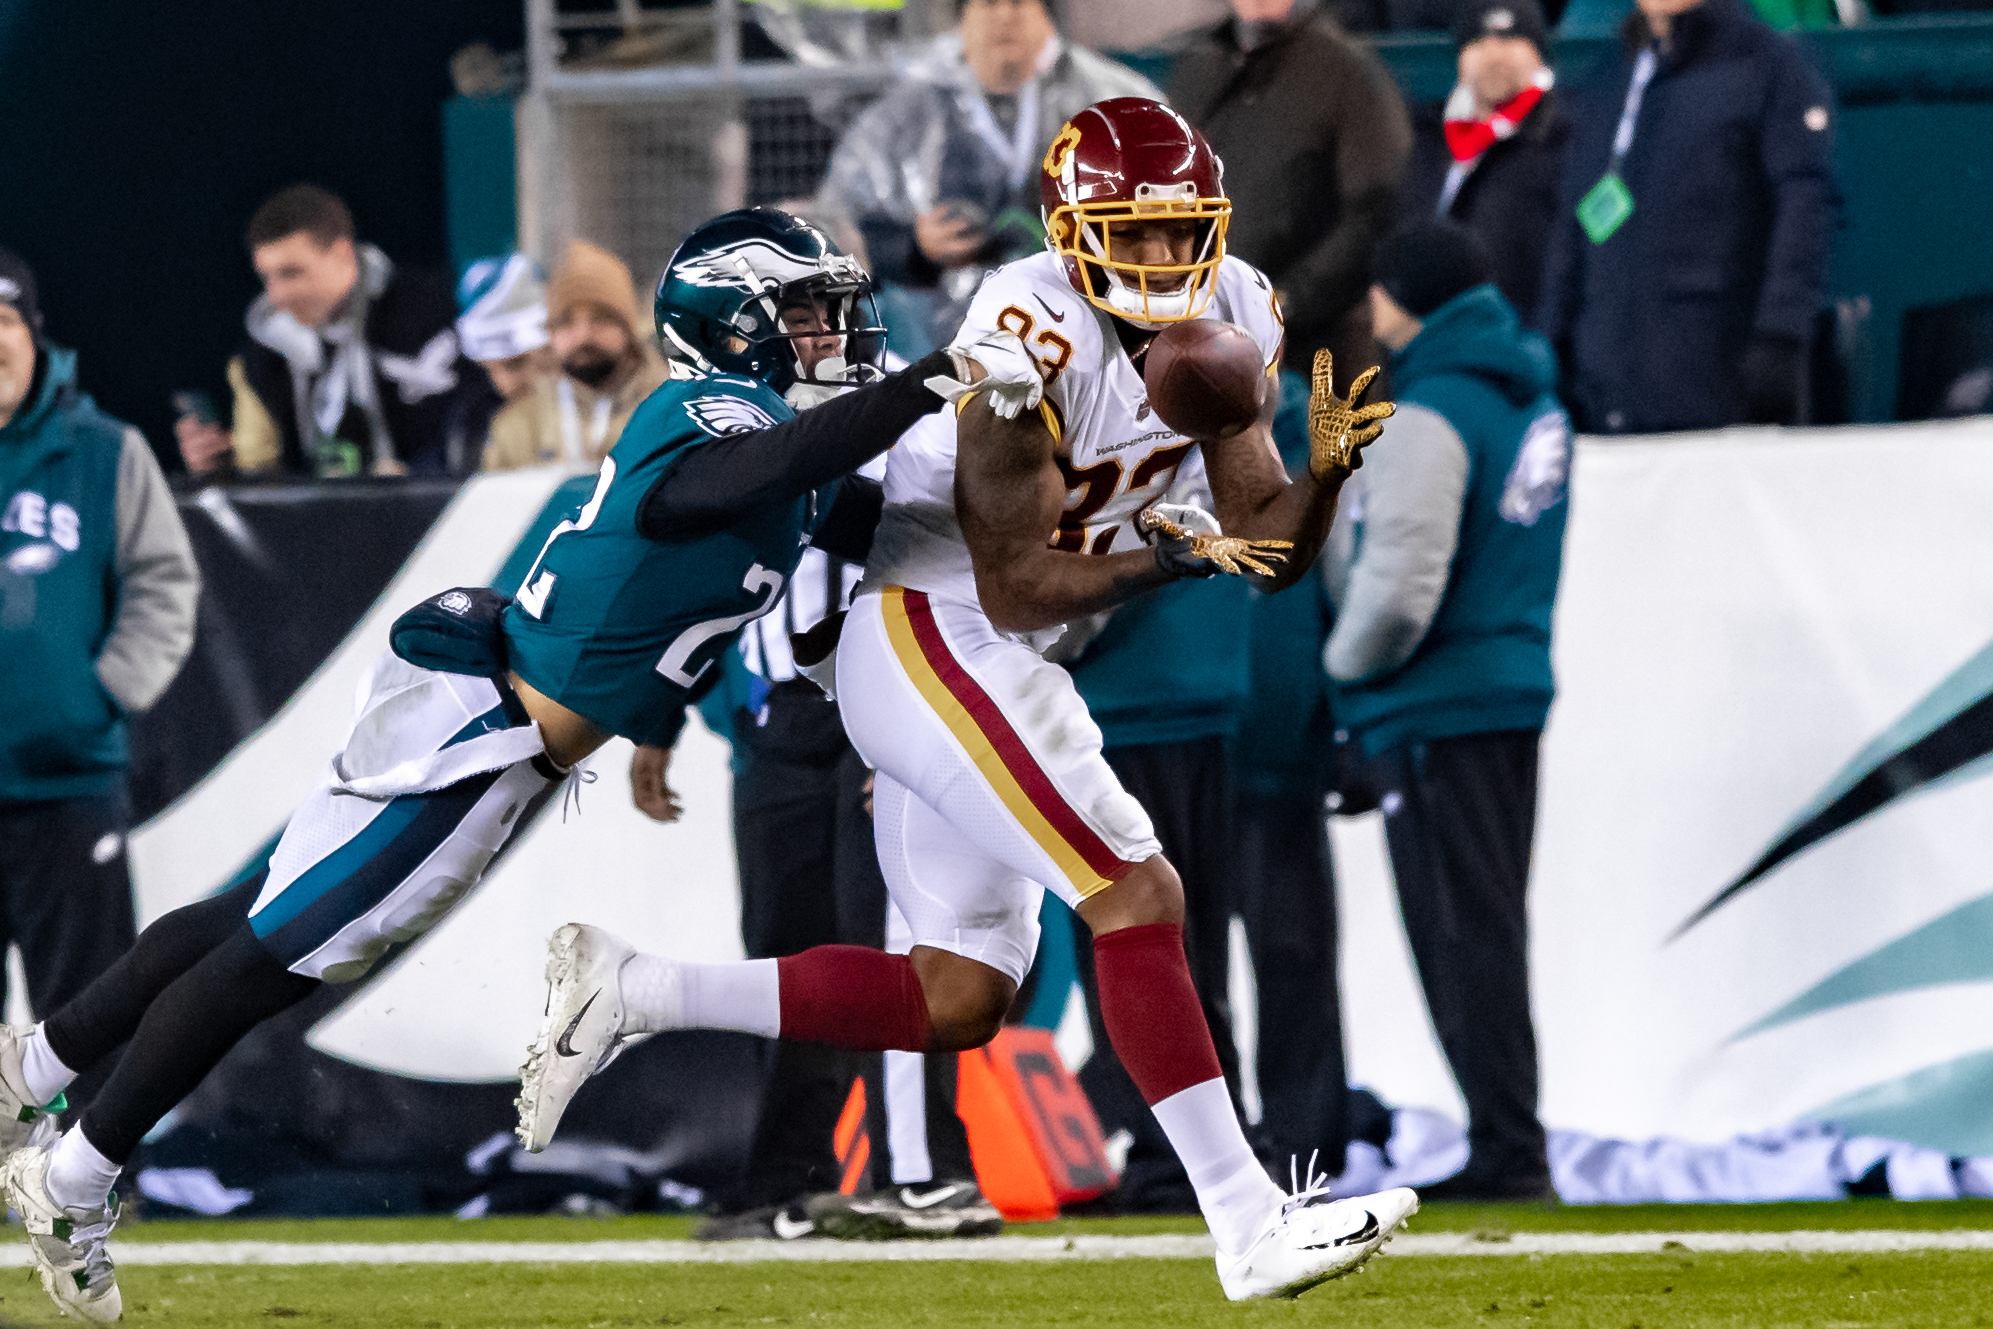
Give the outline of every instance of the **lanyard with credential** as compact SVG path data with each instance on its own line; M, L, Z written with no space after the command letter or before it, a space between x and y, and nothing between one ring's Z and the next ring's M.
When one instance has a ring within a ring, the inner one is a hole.
M1621 227L1634 210L1634 199L1620 172L1634 140L1635 128L1645 91L1657 71L1658 59L1653 46L1646 46L1640 51L1633 69L1626 100L1614 137L1610 162L1605 173L1578 203L1575 215L1593 244L1602 244Z
M962 99L972 127L1008 169L1008 184L1013 191L1022 185L1037 159L1038 80L1035 76L1019 90L1016 124L1008 139L1003 135L983 95L964 95Z
M585 441L582 436L575 395L570 381L564 377L557 383L564 457L570 461L591 461L590 450L600 445L607 438L613 406L612 399L606 395L598 398L594 404L591 436Z

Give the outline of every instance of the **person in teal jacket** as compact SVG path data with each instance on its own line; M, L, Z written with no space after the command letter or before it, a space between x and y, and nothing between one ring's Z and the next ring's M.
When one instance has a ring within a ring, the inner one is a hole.
M1338 614L1324 651L1337 716L1373 762L1404 920L1434 1025L1468 1107L1470 1159L1436 1194L1482 1199L1541 1197L1551 1190L1543 1130L1537 1118L1537 1056L1529 1009L1525 896L1534 823L1539 739L1552 698L1551 617L1560 573L1571 445L1567 416L1554 394L1556 363L1545 341L1526 331L1490 279L1493 267L1478 238L1450 222L1434 221L1397 235L1383 248L1371 297L1376 335L1390 350L1397 412L1346 493L1327 571Z
M198 577L189 543L151 449L137 430L102 413L76 385L75 355L44 340L33 272L23 260L0 249L0 695L8 700L0 719L0 945L13 940L21 950L31 1004L42 1012L66 1002L116 961L135 939L131 889L123 842L128 825L126 716L152 706L174 677L192 646Z

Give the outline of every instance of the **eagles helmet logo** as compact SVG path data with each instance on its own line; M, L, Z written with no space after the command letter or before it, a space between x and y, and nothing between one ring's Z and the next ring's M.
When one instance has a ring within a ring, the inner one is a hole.
M472 607L471 597L462 590L452 590L438 597L437 604L439 608L453 615L462 616L468 614Z
M750 401L734 396L709 396L687 400L684 404L687 414L702 429L716 437L771 428L777 423L765 410Z
M719 246L691 261L679 264L675 276L692 287L730 289L758 293L771 281L784 286L818 277L860 279L865 275L854 259L835 252L807 260L758 236Z

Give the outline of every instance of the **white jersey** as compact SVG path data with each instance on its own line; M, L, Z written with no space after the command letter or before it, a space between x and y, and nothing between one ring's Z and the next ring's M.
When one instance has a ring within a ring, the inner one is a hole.
M1061 259L1048 251L1009 264L988 276L971 305L962 334L965 339L1000 328L1014 332L1041 361L1058 463L1069 488L1066 508L1048 541L1059 549L1097 554L1132 550L1141 542L1131 522L1139 512L1163 498L1195 444L1163 423L1149 407L1144 381L1123 349L1109 318L1071 287ZM893 585L978 604L971 559L954 510L956 416L946 410L925 417L902 437L888 457L884 510L873 544L860 594ZM1227 256L1219 267L1214 298L1202 317L1235 323L1255 338L1270 373L1276 373L1284 334L1271 281L1242 260Z

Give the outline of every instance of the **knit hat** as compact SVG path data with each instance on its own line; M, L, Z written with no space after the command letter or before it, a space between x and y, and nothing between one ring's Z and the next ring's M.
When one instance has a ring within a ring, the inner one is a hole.
M1485 37L1496 36L1519 38L1531 42L1541 55L1547 51L1547 27L1542 10L1536 0L1469 0L1457 10L1452 32L1457 50Z
M641 342L645 337L631 271L623 261L605 249L582 240L572 240L547 285L546 304L549 328L559 326L578 303L591 302L604 306L624 322L632 337Z
M546 290L543 274L532 260L521 254L477 260L466 270L458 289L458 335L465 357L482 362L506 360L548 344Z
M1479 238L1465 228L1446 220L1430 220L1396 233L1382 245L1376 265L1376 283L1410 316L1423 320L1449 301L1474 287L1493 280L1492 262Z
M0 302L14 306L38 344L41 337L42 323L33 271L25 261L8 249L0 248Z

